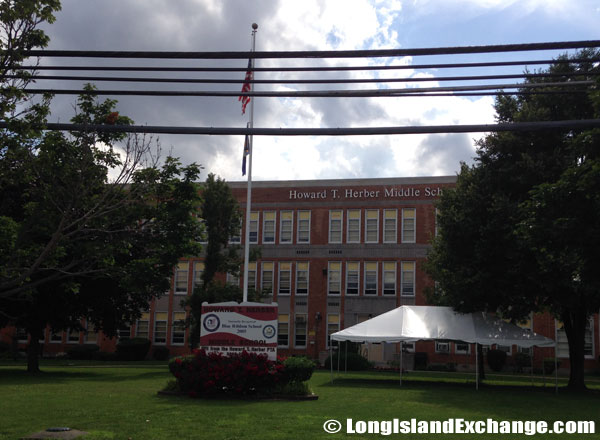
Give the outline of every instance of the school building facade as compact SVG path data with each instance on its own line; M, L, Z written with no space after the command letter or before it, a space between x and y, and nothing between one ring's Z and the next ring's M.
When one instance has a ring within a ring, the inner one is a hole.
M454 186L456 176L433 177L253 182L249 239L251 246L260 247L260 259L249 264L249 286L270 292L266 302L274 301L279 305L278 352L284 355L303 355L322 360L328 355L330 334L402 305L426 305L425 291L435 285L421 268L437 230L435 202L445 190ZM181 260L175 270L170 291L154 301L137 322L119 330L119 337L145 337L152 341L153 346L167 346L172 356L189 352L189 331L179 324L187 316L180 300L191 293L200 280L204 264L201 256ZM475 365L474 345L450 341L406 343L404 349L409 352L426 352L429 364L455 364L468 369ZM97 343L105 351L113 351L116 341L92 332L68 332L54 333L48 328L44 339L46 353L65 352L70 344ZM568 365L568 346L564 332L550 315L535 314L524 326L558 341L558 356L563 367ZM600 328L597 314L590 319L586 339L586 369L599 368ZM398 357L398 344L366 344L361 349L364 355L380 366L391 365ZM230 182L230 186L244 213L246 204L246 182ZM554 357L554 350L534 348L534 365L541 366L544 357ZM231 241L244 245L245 221L239 236ZM518 347L498 347L512 356L519 352ZM241 284L243 280L227 275L227 281ZM21 344L26 344L26 335L18 335Z

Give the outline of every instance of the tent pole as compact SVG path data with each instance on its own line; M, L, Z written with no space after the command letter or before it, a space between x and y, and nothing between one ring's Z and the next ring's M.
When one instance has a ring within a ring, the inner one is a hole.
M533 362L534 356L534 346L530 347L530 375L532 388L534 385L534 381L533 370L534 366Z
M476 390L480 389L479 388L479 373L478 350L478 344L476 343L475 342L476 361Z
M554 352L555 356L554 359L554 363L555 369L554 367L555 375L555 394L558 394L558 373L557 354L557 350L555 345Z
M330 349L330 365L331 379L332 384L334 380L333 369L333 351L332 342L330 338L329 351Z
M400 386L402 386L402 382L403 366L403 341L401 341L400 344L400 363L399 367L400 371Z
M340 359L341 355L340 350L341 352L339 345L339 341L338 343L337 352L338 356L337 369L337 374L339 378L340 370Z
M348 345L347 347L348 342L346 339L345 344L345 374L347 374L347 351Z

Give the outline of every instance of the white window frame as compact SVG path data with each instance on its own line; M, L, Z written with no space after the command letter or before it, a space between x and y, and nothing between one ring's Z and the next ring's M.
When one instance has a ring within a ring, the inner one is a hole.
M67 344L79 344L81 331L80 333L79 329L78 331L76 331L77 336L77 340L76 341L72 341L70 340L71 334L73 331L74 330L70 328L64 333L66 333L65 338Z
M186 318L186 312L182 311L172 313L171 332L170 345L175 346L184 346L186 341L185 332L186 334L185 323L179 326L178 322L182 321L181 316L182 314L184 322ZM175 342L176 335L181 336L182 333L183 339L181 342Z
M256 290L256 286L257 264L256 262L249 262L248 265L248 289L252 288Z
M271 275L271 289L269 293L271 295L273 295L274 289L274 278L273 274L274 268L274 263L272 262L263 262L261 265L261 290L262 292L265 288L265 273L270 273ZM267 266L269 265L271 266L270 270L268 269L265 270L265 266Z
M470 344L466 342L454 342L454 351L456 355L470 355L471 353L471 344ZM465 350L459 350L458 346L460 345L466 345L467 349Z
M451 343L447 341L440 341L436 340L435 343L435 353L451 354L450 353L450 348Z
M401 243L416 243L417 223L416 225L417 215L416 208L402 208L402 230ZM412 220L413 224L412 229L408 229L406 223L408 223L407 220ZM408 218L405 213L409 213L407 212L411 211L415 214L412 218ZM412 235L413 235L412 239L406 237L408 231L412 231Z
M150 339L150 328L149 324L150 320L149 314L148 312L144 312L140 318L136 322L136 327L135 336L138 337L144 338L145 337L140 335L140 323L146 324L145 325L146 329L145 333L146 333L145 339Z
M345 294L348 296L358 296L360 293L360 276L361 272L360 267L360 261L346 261L346 285ZM351 272L356 274L356 293L350 293L348 290L350 286L350 274ZM355 265L358 267L355 269L350 269L350 265Z
M299 244L310 244L311 226L311 219L312 215L310 210L301 210L297 212L297 235L296 242ZM306 234L307 240L301 240L301 235ZM302 213L308 213L308 219L301 219L305 215ZM306 231L304 227L306 221Z
M277 341L278 347L284 348L288 348L290 343L290 314L279 314L278 317ZM283 334L287 335L286 336L286 344L280 344L280 339ZM281 327L284 323L287 327L287 331L285 333L281 332ZM285 320L282 320L282 317L285 317Z
M379 209L365 209L365 214L364 243L379 243L379 218L380 216ZM369 220L376 220L375 236L375 240L369 240L369 232L372 232L369 226ZM373 212L377 213L376 218L372 219L369 218L369 212Z
M401 273L401 297L416 297L416 263L413 261L400 261ZM404 271L404 263L412 263L413 267L411 271L412 275L412 293L405 293L405 273L410 271Z
M327 314L326 331L326 347L329 348L331 344L335 347L339 345L337 341L331 341L330 335L340 330L340 325L341 319L340 314ZM333 321L332 317L336 317L337 322L329 322ZM333 344L330 343L333 342Z
M360 243L361 237L361 209L348 209L347 212L347 218L346 223L347 227L346 230L346 243ZM351 232L356 233L356 239L352 240L350 236ZM354 213L358 213L358 218L354 218ZM355 222L356 227L352 227L352 223L350 222Z
M382 280L383 286L382 291L382 295L390 297L397 295L397 266L396 262L384 261L382 264L382 271L383 269ZM386 279L386 273L391 273L389 272L393 273L394 287L394 294L386 293ZM385 267L391 264L393 264L393 270Z
M292 287L292 262L278 262L278 295L287 296L291 295ZM287 292L282 292L282 273L287 272L288 276L287 285ZM285 265L289 265L287 269L282 269L282 266L285 267Z
M397 232L398 228L397 215L397 209L384 209L383 222L383 243L397 243L398 234ZM394 235L393 239L388 238L387 235L388 230L387 225L389 221L393 221L393 235ZM388 218L387 215L388 212L394 212L394 218Z
M189 266L189 260L184 262L180 262L175 268L174 280L173 285L173 291L174 295L186 296L188 293L188 288ZM181 281L179 277L181 273L185 273L184 283L185 289L183 290L179 290L179 284Z
M296 296L307 296L309 292L310 276L310 262L306 261L296 262L296 268L295 291ZM299 287L300 273L302 272L306 272L306 292L299 292ZM306 265L306 269L302 268L305 263Z
M249 243L254 244L258 244L259 231L259 227L260 215L259 211L251 211L250 217L249 232ZM254 233L254 238L253 236Z
M303 313L299 313L294 315L294 348L306 348L308 345L308 315ZM304 317L303 328L304 326L304 339L305 337L304 345L300 344L297 344L298 328L298 317Z
M327 278L327 296L340 296L342 287L342 263L339 261L328 261ZM332 277L336 272L337 274L337 282L339 286L337 293L332 293L332 286L336 281ZM340 269L332 269L332 265L338 265Z
M343 231L343 210L330 210L329 213L328 243L337 244L342 243ZM339 239L332 237L332 233L339 234ZM339 214L339 220L333 217ZM334 225L336 226L334 231Z
M369 261L365 261L363 265L364 267L364 272L363 293L365 296L374 297L378 296L378 274L379 266L378 262ZM371 272L373 271L367 267L371 264L375 264L375 293L367 293L367 289L368 285L367 280L367 272Z
M294 221L294 211L289 210L280 211L280 226L279 239L279 243L284 244L289 244L293 243ZM289 222L289 239L284 240L283 234L287 231L285 225ZM284 217L288 216L292 217L288 219Z
M275 211L263 211L263 215L262 244L275 244L276 240L276 236L277 212ZM272 236L272 240L267 240L267 232L272 232ZM272 231L268 227L267 229L267 224L272 225ZM272 213L273 219L268 219L270 218Z
M152 337L152 345L166 345L168 338L168 311L156 311L154 314L153 330ZM164 341L157 341L157 333L162 332L158 327L158 323L164 323ZM158 314L164 314L166 319L158 319Z

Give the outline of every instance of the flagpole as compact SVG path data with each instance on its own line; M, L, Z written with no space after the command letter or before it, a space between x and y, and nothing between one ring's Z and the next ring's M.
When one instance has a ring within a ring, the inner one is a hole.
M249 258L249 253L250 245L249 241L250 235L251 209L251 192L252 176L253 136L249 135L249 142L247 166L247 192L245 232L244 261L243 292L243 302L248 302L248 280ZM250 100L249 128L253 128L254 108L254 96ZM251 52L255 52L255 36L257 31L258 25L253 22L252 27ZM251 69L255 69L254 68L255 59L252 57L251 64ZM250 91L254 90L253 83L250 83ZM252 71L252 77L254 80L254 72Z

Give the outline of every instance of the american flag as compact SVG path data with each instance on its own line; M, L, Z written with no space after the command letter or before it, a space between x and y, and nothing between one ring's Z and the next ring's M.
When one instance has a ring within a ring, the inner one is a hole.
M248 67L245 78L243 86L241 92L244 93L250 92L252 87L250 82L253 78L253 74L251 68L252 64L250 58L248 62ZM242 102L242 114L245 114L245 110L247 105L251 100L250 96L245 95L241 95L238 100Z

